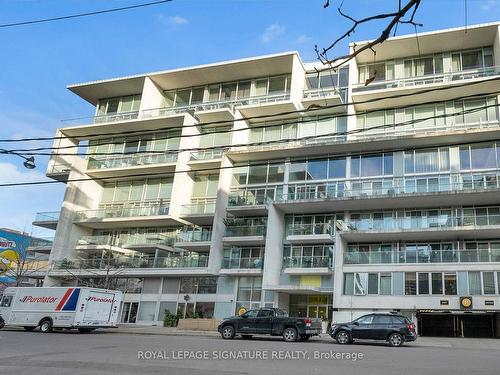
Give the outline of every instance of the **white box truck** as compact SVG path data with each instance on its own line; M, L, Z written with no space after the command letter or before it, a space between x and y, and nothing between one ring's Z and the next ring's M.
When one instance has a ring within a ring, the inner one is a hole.
M40 326L40 332L51 332L53 328L77 329L82 333L91 331L98 328L116 327L123 294L119 291L82 287L10 287L5 289L0 301L0 315L5 322L5 326L15 326L22 327L29 332Z

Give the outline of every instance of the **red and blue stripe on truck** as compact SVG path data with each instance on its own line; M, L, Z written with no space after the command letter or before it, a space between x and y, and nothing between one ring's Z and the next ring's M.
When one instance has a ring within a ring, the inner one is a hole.
M76 309L79 296L80 292L80 288L68 288L68 289L59 303L56 307L55 311L75 311Z

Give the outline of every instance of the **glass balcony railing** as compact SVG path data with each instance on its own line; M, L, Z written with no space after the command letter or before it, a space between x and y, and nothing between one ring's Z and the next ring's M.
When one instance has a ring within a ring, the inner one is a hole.
M215 211L216 199L214 198L203 200L199 202L190 203L182 206L181 211L182 215L213 215Z
M206 242L211 241L212 236L212 232L213 231L204 229L205 230L191 230L181 231L177 233L177 236L176 241L179 242Z
M123 112L103 114L95 115L97 116L75 118L63 120L62 122L67 125L79 125L91 123L99 124L100 123L107 123L125 121L130 120L137 119L139 115L139 111L131 111L129 112Z
M263 269L263 257L241 257L239 258L223 258L222 265L222 269Z
M71 167L72 169L71 163L67 162L56 162L52 164L48 171L48 174L56 174L67 173L71 172Z
M53 245L54 237L38 237L34 238L35 237L31 238L28 246L36 251L36 248L45 247L50 247Z
M254 188L245 188L234 190L230 192L228 202L229 206L246 206L263 205L268 204L278 199L283 193L283 185L279 186L258 187Z
M36 214L34 222L50 222L59 221L60 215L60 211L56 211L58 212L41 212Z
M175 163L178 155L175 153L145 153L141 154L133 154L103 159L99 159L90 157L88 163L88 169L120 168L154 164Z
M77 246L109 246L113 245L117 242L115 237L114 237L110 235L85 235L87 236L83 236L79 237L76 243Z
M283 268L332 268L332 258L328 256L290 256L288 257L283 257Z
M111 207L92 210L76 211L75 221L84 221L99 220L111 218L142 217L145 216L154 216L169 215L169 208L168 204L152 203L148 204L144 203L139 205L129 206Z
M330 97L332 97L340 94L340 92L338 88L332 87L328 87L330 88L318 89L311 89L303 90L303 98L307 100L310 99L320 99Z
M481 262L489 263L494 262L500 262L500 248L495 248L449 249L434 250L424 246L422 250L418 250L404 251L406 250L399 251L390 249L379 251L348 251L344 253L344 264L409 264L432 263L453 263L462 262L466 263Z
M344 231L368 231L372 232L387 231L410 230L420 230L437 228L487 226L500 225L500 214L493 214L491 215L474 215L452 216L446 215L428 216L412 217L373 219L367 219L344 221L342 227Z
M373 90L406 87L413 87L439 83L447 83L459 81L486 77L495 76L500 74L500 66L493 66L491 67L487 67L454 72L452 72L414 77L403 78L392 80L374 81L367 85L366 86L364 81L353 86L353 91L356 92L370 91Z
M155 268L169 268L173 269L182 268L204 268L208 266L208 255L201 255L197 256L162 257L147 257L137 258L125 256L121 256L110 259L98 258L100 259L65 259L54 264L54 269L91 269L104 270L114 268L142 268L146 269Z
M206 150L195 152L190 153L190 161L200 161L207 160L220 159L222 156L223 150L219 149L215 149L213 150Z
M258 105L274 103L284 101L290 100L290 92L282 92L280 93L275 93L266 95L258 96L254 96L246 98L239 99L239 105Z
M409 177L398 179L367 180L363 181L355 180L348 182L341 181L333 182L294 184L288 185L288 192L283 194L276 199L279 201L312 200L333 199L347 197L356 197L361 198L373 196L392 196L459 191L480 191L492 190L500 188L500 176L496 173L478 174L456 175L440 175L425 177Z
M262 224L257 225L247 224L249 225L226 226L224 237L235 237L256 236L265 236L266 232L266 225Z
M331 224L327 223L318 223L314 224L293 224L287 225L286 232L286 236L301 235L328 235L332 236L334 234L334 230Z

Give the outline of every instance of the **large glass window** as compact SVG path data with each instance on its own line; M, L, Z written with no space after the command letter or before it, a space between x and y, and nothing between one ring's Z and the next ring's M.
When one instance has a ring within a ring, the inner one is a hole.
M474 295L480 295L482 294L481 289L481 273L479 272L468 272L468 280L469 294Z
M456 295L457 293L457 280L456 273L444 273L444 287L445 295Z
M405 295L416 295L417 293L417 288L416 273L414 272L406 272L405 275Z
M427 273L418 273L418 294L421 295L429 294L429 274Z
M496 294L495 285L495 276L494 272L484 272L482 273L483 279L483 291L485 295L489 295Z

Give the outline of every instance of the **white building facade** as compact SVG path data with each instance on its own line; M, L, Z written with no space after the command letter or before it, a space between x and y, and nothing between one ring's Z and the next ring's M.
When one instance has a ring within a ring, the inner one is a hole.
M161 324L166 310L186 316L223 318L252 307L279 306L294 315L345 321L373 311L399 311L415 321L422 335L500 336L500 133L498 104L500 88L500 24L485 24L472 27L419 34L417 45L415 35L392 38L375 48L377 53L363 52L335 71L315 71L325 68L317 63L303 63L296 52L273 55L73 85L69 89L96 107L95 117L78 120L58 130L54 146L60 148L49 164L47 175L68 184L60 212L34 224L57 229L45 285L90 285L121 289L126 293L122 313L122 323ZM84 148L86 156L76 154Z

